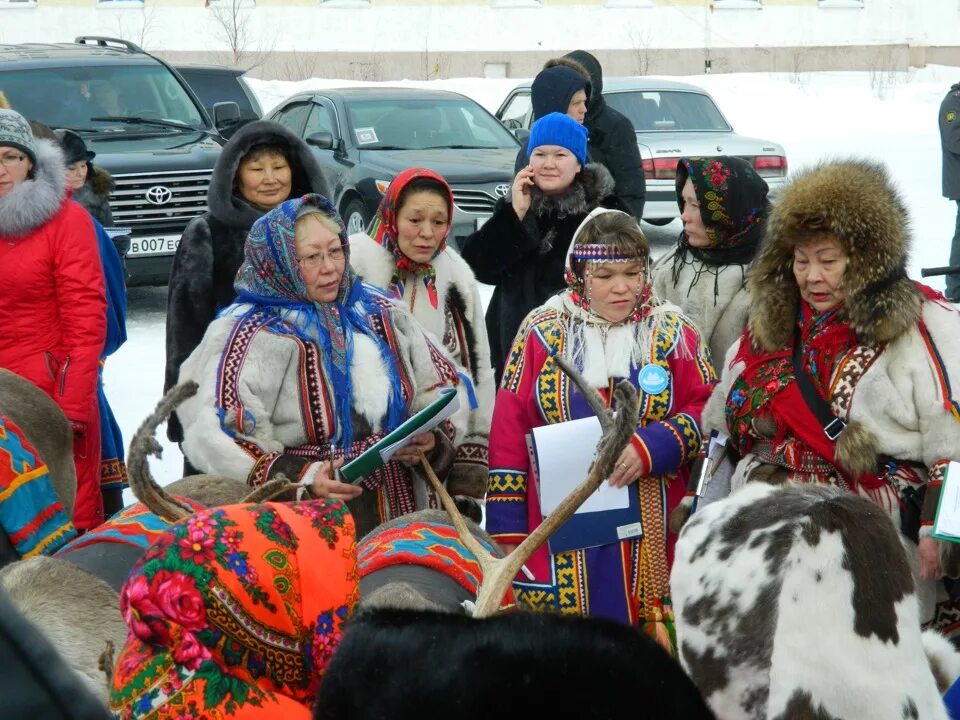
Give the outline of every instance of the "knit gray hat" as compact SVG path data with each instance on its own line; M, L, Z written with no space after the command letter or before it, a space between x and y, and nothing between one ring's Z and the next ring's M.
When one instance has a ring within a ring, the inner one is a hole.
M32 163L36 164L36 147L34 135L27 121L18 113L9 109L0 109L0 146L5 146L17 148L27 154Z

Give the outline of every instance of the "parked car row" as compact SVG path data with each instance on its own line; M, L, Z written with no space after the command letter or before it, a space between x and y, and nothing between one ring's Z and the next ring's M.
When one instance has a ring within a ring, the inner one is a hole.
M117 184L110 201L116 226L130 229L131 243L127 263L131 284L166 284L172 257L186 223L206 210L206 193L221 146L242 125L263 115L240 69L196 65L170 65L127 41L98 37L78 37L74 43L0 45L0 87L20 113L53 127L77 130ZM455 248L489 217L497 200L510 191L516 154L533 118L529 83L513 88L494 117L471 98L452 92L403 88L348 88L301 93L286 99L264 117L277 121L304 139L318 158L350 233L365 229L392 179L405 168L422 165L441 173L452 186L456 210L451 240ZM605 100L634 124L647 185L645 220L664 225L678 216L674 185L677 162L680 156L738 155L749 160L774 190L786 180L787 162L783 147L773 142L737 135L707 92L690 84L650 79L610 79L604 86Z

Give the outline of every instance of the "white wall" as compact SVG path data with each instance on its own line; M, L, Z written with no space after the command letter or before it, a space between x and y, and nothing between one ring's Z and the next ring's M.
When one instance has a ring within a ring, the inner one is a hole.
M527 8L495 8L488 6L378 6L361 8L309 7L263 7L250 10L250 49L314 52L476 52L557 51L579 46L590 49L733 48L898 44L921 46L957 46L960 26L959 0L866 0L864 9L823 9L815 7L766 6L761 10L724 10L693 6L660 6L652 8L607 8L596 6L554 6ZM0 0L0 42L53 42L70 40L78 34L122 35L136 42L146 21L148 27L144 45L149 50L172 51L226 50L209 9L201 7L157 7L120 9L45 6L43 0L36 7L12 9Z

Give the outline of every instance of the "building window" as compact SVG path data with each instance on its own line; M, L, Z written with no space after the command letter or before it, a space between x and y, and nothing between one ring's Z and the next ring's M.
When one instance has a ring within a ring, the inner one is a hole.
M37 4L36 0L0 0L0 8L16 8L35 7Z
M542 7L542 0L490 0L491 7L498 8L537 8Z
M609 8L650 8L655 7L655 3L651 0L604 0L604 7Z
M864 7L864 0L818 0L818 7L823 8L857 8L859 9Z
M712 0L712 9L762 9L762 4L761 0Z

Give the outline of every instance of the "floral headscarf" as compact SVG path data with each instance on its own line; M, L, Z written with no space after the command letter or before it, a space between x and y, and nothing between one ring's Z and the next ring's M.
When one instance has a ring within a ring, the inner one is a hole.
M330 201L318 194L309 194L300 198L288 200L266 214L253 225L245 245L245 255L234 284L238 294L236 303L254 305L247 313L267 312L274 330L280 333L292 334L320 346L325 369L334 387L337 406L338 434L335 443L346 450L353 442L351 407L353 392L350 370L352 362L354 333L366 334L376 343L392 381L385 430L395 429L403 420L405 409L397 359L386 342L371 327L369 318L379 313L375 300L350 267L348 237L342 220ZM321 303L310 301L296 257L294 225L299 217L317 210L336 222L340 230L339 235L347 260L336 299L331 302ZM224 419L228 409L220 408L221 422L226 432L231 432Z
M295 504L274 503L235 505L204 511L176 524L139 560L123 588L119 605L130 632L113 671L109 708L119 720L208 720L268 718L307 719L325 669L340 638L342 626L359 599L354 523L343 503L314 501Z
M406 272L422 278L430 301L435 310L438 306L438 296L436 288L436 274L432 264L416 262L405 255L399 247L398 240L397 214L399 210L399 199L405 188L415 179L426 178L437 181L443 186L449 210L447 225L437 249L431 260L446 249L446 242L452 223L454 204L452 191L442 176L428 169L422 168L411 168L397 175L390 184L379 206L377 214L368 229L367 234L379 244L391 252L395 260L395 267L388 291L398 298L402 298L404 293L403 277Z

